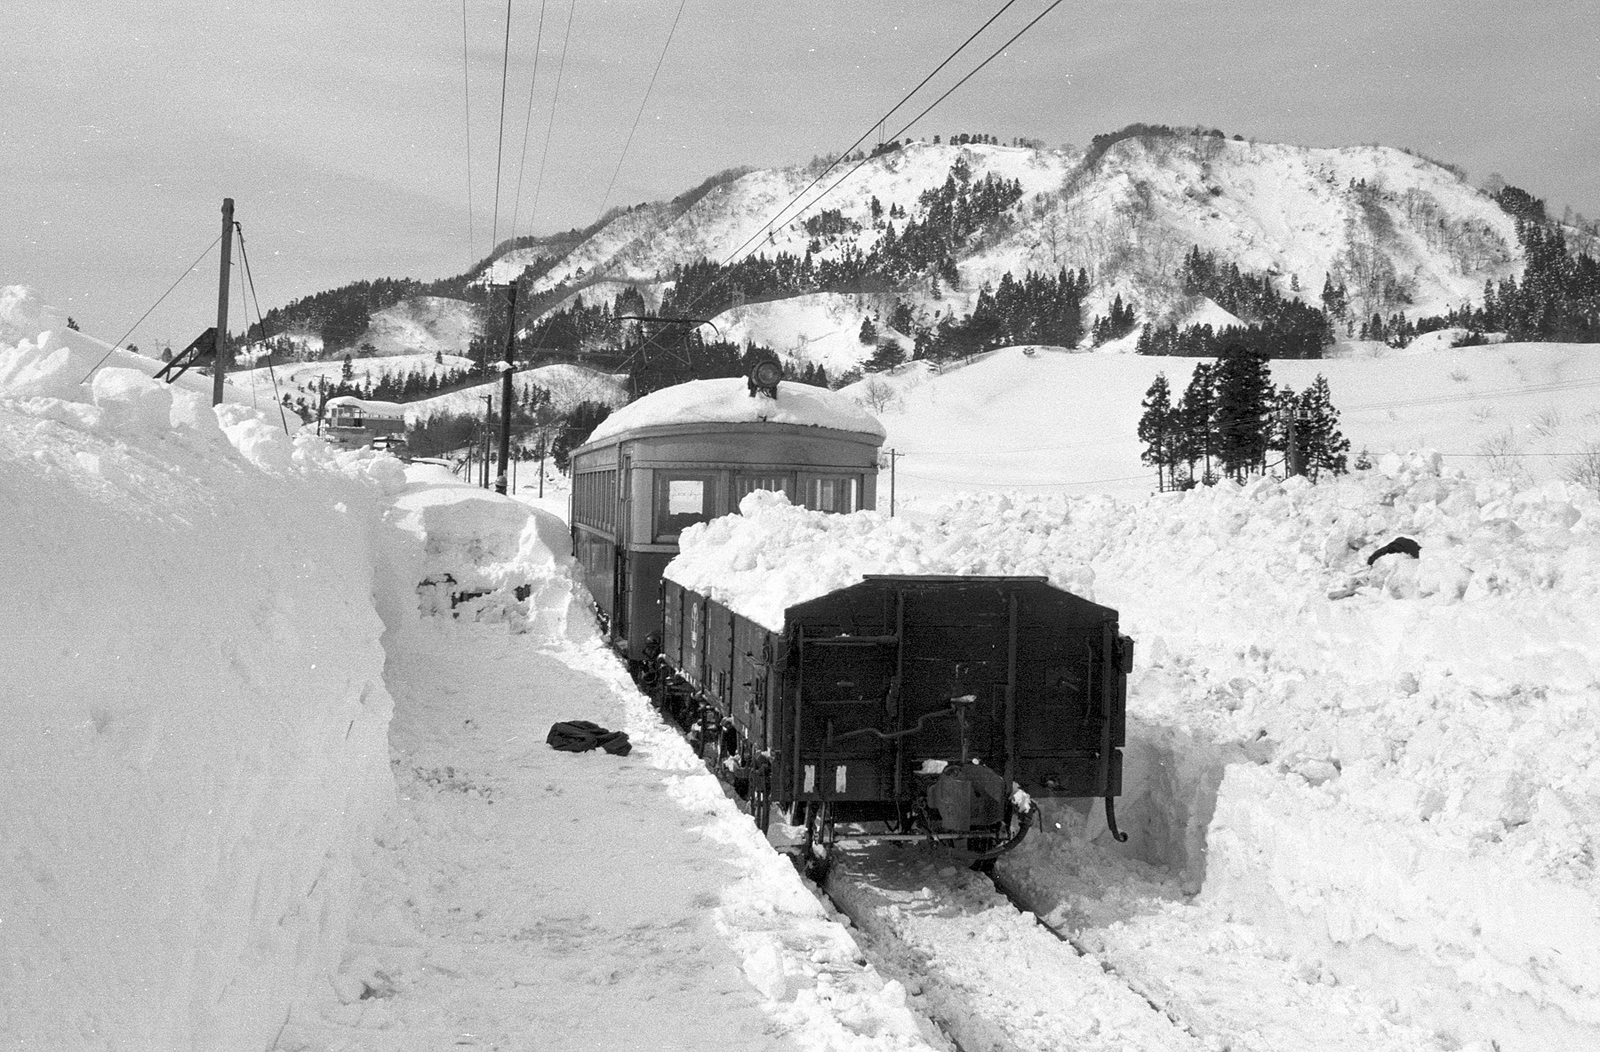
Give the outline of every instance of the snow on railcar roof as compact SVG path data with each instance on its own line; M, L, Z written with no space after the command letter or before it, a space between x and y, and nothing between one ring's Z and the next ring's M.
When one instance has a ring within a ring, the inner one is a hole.
M637 428L680 424L765 422L819 427L864 434L881 440L887 436L882 424L851 398L816 386L786 381L779 385L777 399L750 394L746 378L736 377L692 381L656 391L614 412L597 427L587 441L591 444Z
M343 395L327 399L325 409L337 406L354 406L366 409L374 414L390 416L401 416L405 414L406 406L402 404L393 402L364 399L355 396Z
M842 515L812 511L792 505L782 494L757 489L740 500L740 512L686 528L679 539L680 553L666 567L664 577L709 597L771 630L781 631L788 608L858 583L868 575L1045 576L1056 586L1093 601L1093 572L1080 559L1047 560L1037 544L998 543L972 520L960 523L915 521L870 511Z

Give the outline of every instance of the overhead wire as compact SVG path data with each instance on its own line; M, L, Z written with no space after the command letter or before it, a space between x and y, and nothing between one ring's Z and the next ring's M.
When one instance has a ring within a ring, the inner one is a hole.
M254 302L260 341L264 346L268 337L246 249L242 225L235 221L235 229L237 233L241 258L250 296ZM274 399L278 406L285 434L289 433L280 387L272 360L271 351L269 347L266 351L268 373L273 387ZM248 346L248 305L246 311L246 341Z
M542 32L547 6L546 0L541 1L532 72L530 79L523 140L511 225L511 238L515 241L522 194L523 177L525 173L527 148L531 130L531 119L534 106L535 90L540 59L542 51Z
M494 204L490 252L491 257L498 248L498 219L503 151L505 109L509 67L509 50L513 0L507 0L506 6L505 35L502 70L502 92L498 125L499 129L497 149Z
M786 213L857 147L876 131L896 112L1009 9L1016 0L1007 0L1000 8L880 118L838 157L833 160L804 188L787 202L762 226L721 261L719 267L727 267L743 252L779 223ZM914 124L996 58L1058 6L1063 0L1054 0L1046 10L1032 20L1004 44L897 132L888 138L894 139ZM790 221L805 213L872 159L866 156L824 191L789 217ZM704 292L687 306L685 310L692 310L704 296Z
M652 91L660 72L677 27L688 0L680 0L679 6L646 89L639 108L621 152L614 172L603 196L598 215L603 218L611 194Z
M168 288L110 348L102 358L90 369L81 382L87 382L93 375L133 332L199 264L221 240L223 234L219 234L179 276Z
M554 87L547 129L533 201L530 211L530 230L535 217L544 179L561 85L564 73L565 60L569 46L576 0L571 1L564 34L563 45Z
M741 251L779 223L784 213L827 176L842 160L863 143L935 76L964 51L969 45L1014 4L1015 0L1008 1L998 10L885 113L864 133L826 166L809 184L791 198L774 216L728 256L721 265L725 266Z
M920 113L888 137L892 140L897 139L926 115L1011 46L1023 35L1065 0L1055 0L1050 5L981 63L953 85ZM870 161L872 157L864 157L821 193L791 216L791 221L813 208ZM721 264L725 266L751 241L747 241Z
M464 123L465 131L468 220L467 226L469 253L468 270L477 262L475 247L471 134L470 73L467 27L467 0L462 0L463 79L465 119Z

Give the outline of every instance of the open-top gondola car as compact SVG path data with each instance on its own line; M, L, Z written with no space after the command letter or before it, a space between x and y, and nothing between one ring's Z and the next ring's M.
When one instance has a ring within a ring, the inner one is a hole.
M1032 797L1102 798L1109 827L1119 840L1113 801L1121 789L1126 693L1133 643L1118 632L1118 613L1033 577L876 575L786 608L781 625L763 624L732 595L718 599L674 580L670 565L666 577L662 662L667 672L655 689L664 706L694 728L704 756L734 787L764 830L775 812L806 828L804 852L811 863L825 868L840 827L868 825L867 838L953 842L982 861L1020 843L1033 817Z

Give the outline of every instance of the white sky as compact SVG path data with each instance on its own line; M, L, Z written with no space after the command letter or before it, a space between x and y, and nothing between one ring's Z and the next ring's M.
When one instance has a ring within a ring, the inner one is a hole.
M9 46L0 62L0 186L0 281L29 283L99 336L116 340L218 233L221 198L235 197L264 309L357 278L454 274L488 250L492 222L505 2L467 0L474 222L468 239L462 5L456 0L323 3L295 0L234 3L12 0L6 15ZM1063 5L911 131L926 136L972 130L1075 144L1135 120L1220 127L1228 133L1316 145L1372 142L1411 147L1484 177L1494 170L1561 208L1600 213L1600 15L1588 0L1461 5L1422 0L1373 0L1312 6L1259 0L1081 2ZM525 168L522 150L539 3L514 0L498 233L544 231L590 224L606 205L669 198L726 166L790 164L846 147L999 6L1002 0L765 3L689 0L614 190L605 194L678 5L627 0L549 0ZM205 262L131 338L146 346L167 338L184 344L213 320L215 259ZM1047 0L1021 0L934 84L941 91L1046 5ZM573 21L543 181L537 179L568 11ZM899 116L889 132L937 96L928 93Z

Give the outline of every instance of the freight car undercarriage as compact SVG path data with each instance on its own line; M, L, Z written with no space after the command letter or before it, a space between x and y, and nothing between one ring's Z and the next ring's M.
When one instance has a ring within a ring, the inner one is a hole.
M1021 844L1039 812L1030 795L1019 787L1007 794L1003 777L975 762L926 761L905 780L906 793L890 801L836 800L820 789L816 799L802 799L775 806L771 795L771 759L739 740L736 726L696 693L686 680L663 667L661 674L641 674L640 681L661 710L683 732L707 766L763 832L769 833L774 819L796 832L794 854L807 875L821 881L840 842L856 840L938 844L975 868L988 868L994 859ZM949 718L964 727L974 697L954 698L949 708L924 716L917 727L887 734L870 728L854 732L888 740L912 737L932 718ZM1106 798L1108 824L1120 840L1111 797ZM826 753L814 767L825 769ZM830 746L852 735L828 739Z

